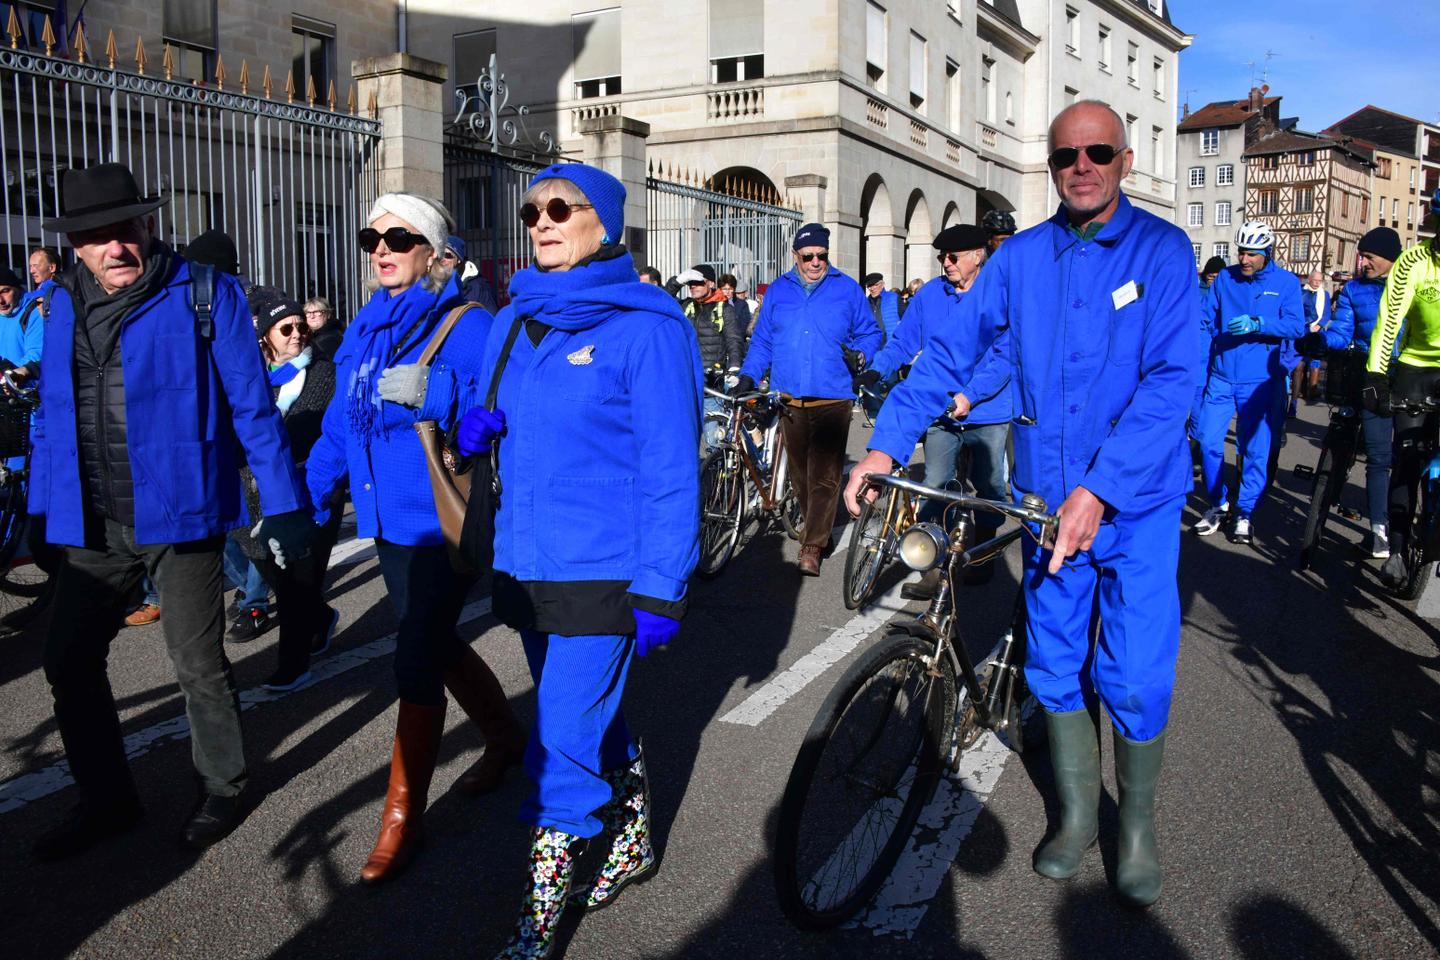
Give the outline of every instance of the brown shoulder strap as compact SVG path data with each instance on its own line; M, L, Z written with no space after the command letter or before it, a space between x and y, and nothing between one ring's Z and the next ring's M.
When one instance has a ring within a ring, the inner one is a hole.
M442 347L445 341L461 317L470 310L479 306L479 304L467 302L452 309L437 328L434 334L421 353L416 362L419 366L428 366Z

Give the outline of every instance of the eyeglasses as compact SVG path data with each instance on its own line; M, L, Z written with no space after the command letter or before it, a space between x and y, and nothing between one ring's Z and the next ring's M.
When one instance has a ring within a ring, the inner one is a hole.
M389 251L393 253L404 253L421 244L428 245L429 241L424 235L414 233L402 227L392 227L383 233L368 227L358 231L358 241L362 250L367 253L374 253L382 240Z
M798 255L801 262L808 264L815 260L818 260L823 263L828 263L828 252L823 252L802 254Z
M584 203L572 204L559 197L554 197L549 200L544 207L544 211L551 221L558 224L569 220L574 210L586 208L593 208L593 204ZM532 228L538 223L541 209L532 203L525 203L520 208L519 212L521 220L525 227Z
M1048 161L1052 169L1057 170L1069 168L1077 162L1082 149L1090 161L1099 166L1106 166L1113 162L1120 151L1116 147L1106 144L1091 144L1083 147L1063 147L1055 149L1049 156Z
M292 323L281 323L276 328L282 337L287 338L296 332L297 328L301 330L302 334L308 331L308 328L303 326Z
M459 258L457 254L450 250L446 250L442 255L441 260L453 260L458 261Z

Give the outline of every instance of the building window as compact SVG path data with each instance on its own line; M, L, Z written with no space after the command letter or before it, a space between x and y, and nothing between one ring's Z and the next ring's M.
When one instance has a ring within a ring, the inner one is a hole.
M1391 220L1398 223L1399 217L1399 203L1398 198L1393 198L1392 201L1391 216ZM1383 200L1380 213L1383 220Z
M988 58L982 58L982 74L981 78L984 101L984 114L986 122L995 123L997 102L995 86L993 82L993 69L995 61Z
M472 98L477 96L480 72L488 67L491 55L497 52L495 27L454 35L452 40L453 58L452 76L455 80L457 93L462 93Z
M763 0L728 0L724 3L711 3L709 10L709 36L712 83L751 81L764 77Z
M1227 226L1232 224L1232 203L1229 201L1218 201L1215 205L1215 216L1214 223L1218 226Z
M1014 123L1013 97L1011 92L1006 92L1004 99L1004 105L1005 119L1008 124L1013 125Z
M1376 159L1377 167L1375 176L1385 179L1391 179L1392 175L1392 162L1390 158L1378 157Z
M1079 34L1078 10L1071 7L1066 7L1066 18L1067 36L1066 49L1067 53L1078 56Z
M307 17L292 14L292 67L298 94L303 96L308 94L308 83L313 83L317 100L324 100L328 95L328 90L334 79L335 47L335 25Z
M1280 159L1279 155L1269 155L1259 158L1261 168L1267 170L1275 170L1279 168L1280 164Z
M1201 203L1189 203L1187 206L1187 225L1191 227L1199 227L1204 225L1203 214L1204 205Z
M1313 166L1315 163L1315 151L1304 151L1299 154L1297 162L1301 166Z
M1416 186L1416 177L1417 169L1412 166L1409 171L1409 186L1411 190L1414 190Z
M1099 68L1106 72L1110 72L1110 66L1112 59L1111 31L1109 27L1101 25L1098 32L1099 42Z
M1349 194L1346 192L1341 192L1341 208L1340 215L1343 217L1349 217Z
M204 83L210 79L216 50L215 31L215 0L165 0L163 10L163 41L175 48L174 78Z
M1362 224L1369 220L1369 202L1370 198L1367 196L1361 196L1361 208L1360 219Z
M1202 131L1201 144L1201 155L1206 156L1218 154L1219 150L1218 144L1219 138L1219 129L1211 128Z
M1127 113L1125 123L1126 141L1126 145L1135 150L1138 142L1137 129L1138 118ZM1139 162L1138 150L1136 150L1135 165L1138 166Z
M1189 168L1189 185L1191 188L1204 187L1206 179L1204 166L1193 166Z
M882 92L885 90L885 79L888 47L886 10L871 0L867 4L866 39L866 80L869 85Z
M923 111L927 95L927 44L925 39L912 31L910 35L909 51L910 57L909 67L910 77L910 108L919 111Z
M1197 268L1200 266L1202 254L1202 244L1197 242L1192 244L1193 255Z
M945 67L946 97L947 101L946 106L947 122L950 129L958 132L961 126L962 108L962 84L959 64L955 61L947 58Z
M1166 172L1166 166L1164 162L1163 139L1164 134L1161 127L1152 127L1152 153L1154 157L1154 171L1157 176L1163 176Z
M1412 201L1407 204L1407 212L1406 223L1407 229L1413 229L1414 223L1414 217L1415 205Z
M1234 164L1221 164L1217 166L1216 186L1229 186L1234 184Z
M1165 97L1165 63L1163 59L1157 58L1153 62L1153 91L1155 96L1163 101Z
M1259 204L1260 208L1259 212L1263 215L1272 215L1278 213L1279 199L1278 191L1272 190L1260 191L1259 198Z
M616 7L572 15L572 32L574 48L574 80L577 100L621 94L621 9Z
M1063 102L1066 107L1072 105L1079 99L1079 91L1074 88L1066 86L1063 92Z
M1307 234L1297 234L1292 238L1291 249L1291 261L1297 264L1310 260L1311 237Z
M1228 264L1230 255L1230 243L1221 241L1223 242L1215 242L1212 246L1212 256L1219 257Z
M1127 80L1131 86L1139 87L1138 48L1135 43L1131 42L1127 44Z
M1295 193L1295 209L1297 213L1310 213L1314 211L1314 192L1313 187L1297 187Z

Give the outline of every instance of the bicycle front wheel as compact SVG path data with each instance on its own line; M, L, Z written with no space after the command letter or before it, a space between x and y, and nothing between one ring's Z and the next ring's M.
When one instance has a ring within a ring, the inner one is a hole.
M891 501L898 495L892 490L884 496L863 504L859 518L852 527L844 571L844 601L847 608L853 610L860 608L873 598L880 575L888 561L896 534L888 526L888 518L891 514Z
M954 722L957 686L952 662L944 657L932 668L926 660L934 654L933 643L895 632L848 669L817 714L798 753L781 802L774 866L777 895L783 912L799 928L813 930L833 928L861 910L879 890L906 848L915 824L938 785Z
M702 463L700 480L701 506L700 548L696 574L704 579L716 576L730 560L738 541L743 508L744 480L737 453L732 449L722 448L711 452Z
M1333 498L1337 497L1341 488L1335 483L1332 452L1323 448L1315 472L1315 485L1309 502L1306 519L1299 544L1297 568L1302 571L1307 570L1322 537L1324 526L1328 518Z

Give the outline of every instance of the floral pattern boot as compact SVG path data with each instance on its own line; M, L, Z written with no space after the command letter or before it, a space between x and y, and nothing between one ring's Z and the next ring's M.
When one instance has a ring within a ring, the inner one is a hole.
M648 778L642 752L627 768L604 775L613 787L612 799L602 810L600 815L606 829L615 833L609 855L588 886L576 893L573 899L587 910L603 908L613 902L625 886L648 879L655 874L658 862L650 839Z
M576 860L585 845L579 837L551 828L534 828L530 860L530 879L515 930L509 943L497 956L496 960L541 960L549 956L560 919L567 898Z

